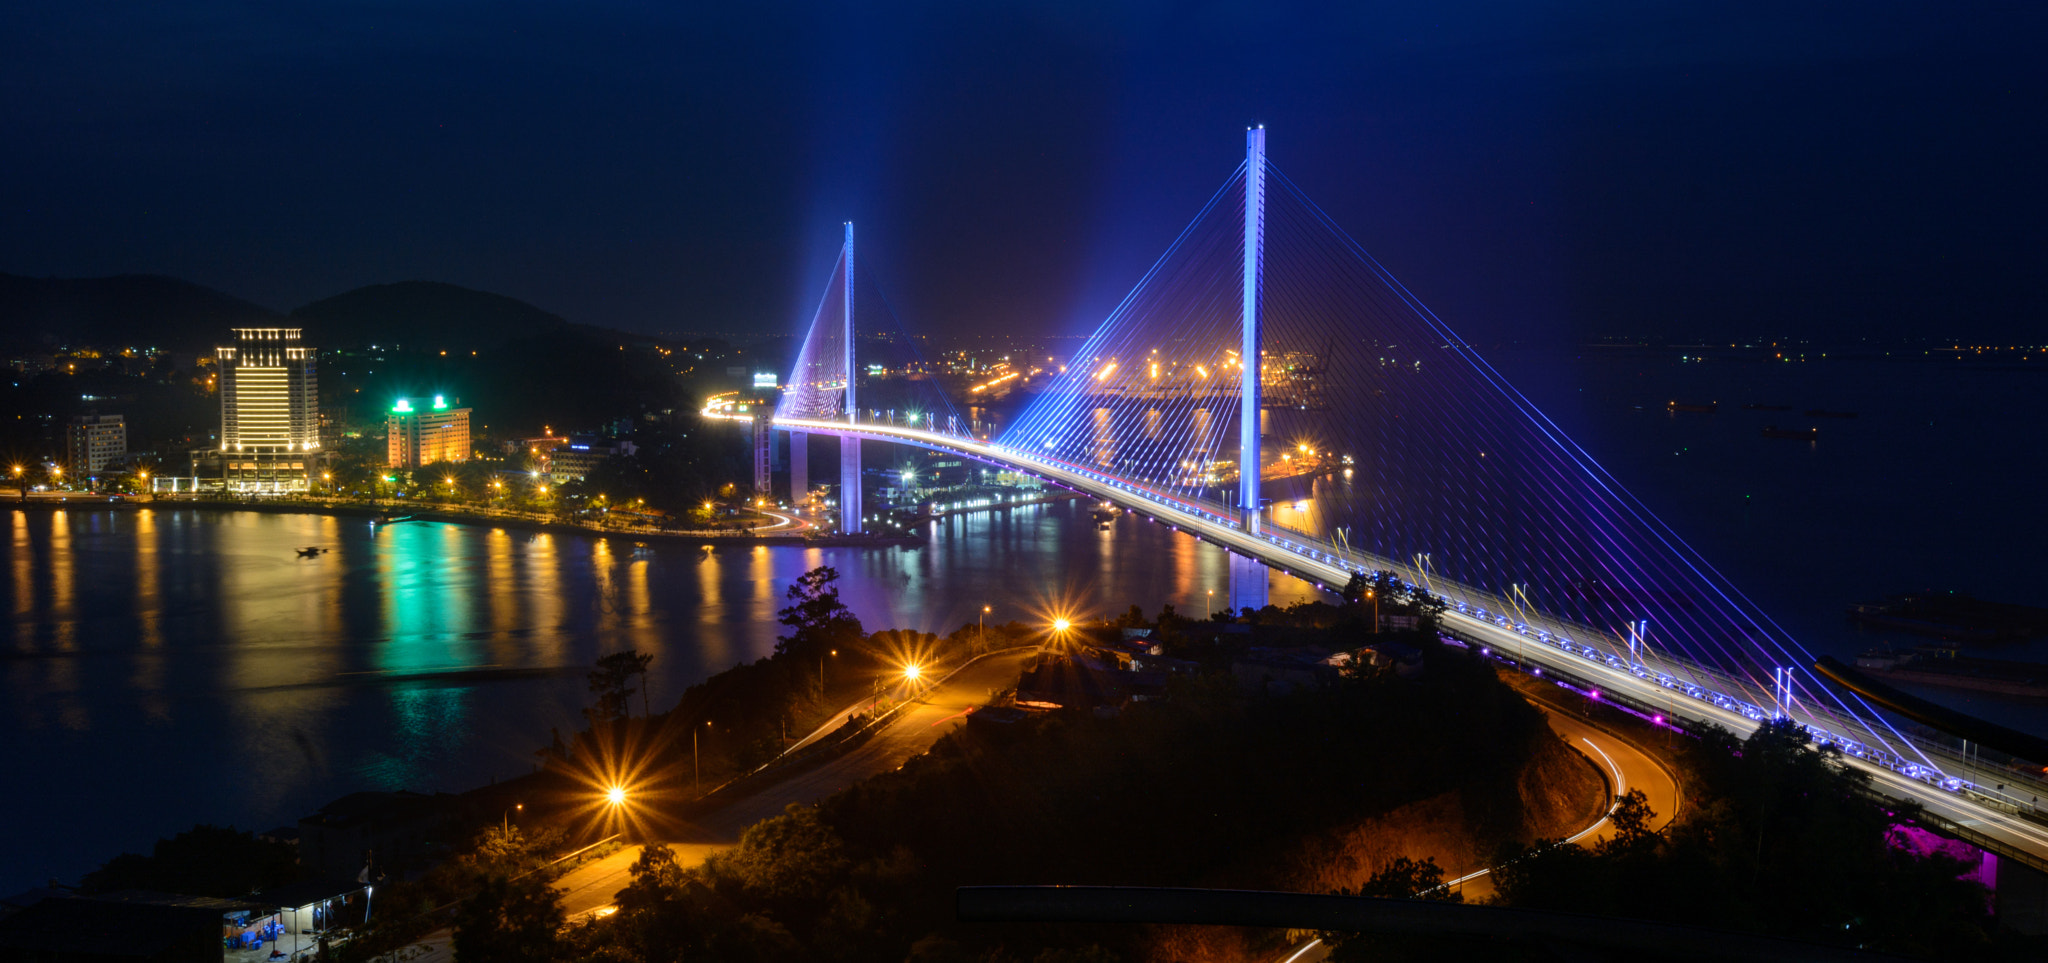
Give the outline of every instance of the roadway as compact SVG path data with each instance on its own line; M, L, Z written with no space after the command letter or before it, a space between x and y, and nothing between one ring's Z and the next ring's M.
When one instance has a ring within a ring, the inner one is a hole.
M762 820L781 813L790 804L814 804L871 776L895 770L965 723L968 713L988 700L990 690L1012 686L1036 648L997 652L964 665L925 691L916 702L904 706L863 744L843 754L748 793L716 802L667 842L684 866L696 866L712 853L736 844L744 830ZM574 870L555 883L571 921L596 914L611 906L614 895L630 881L630 869L643 847L635 845Z
M1568 837L1567 841L1591 847L1605 841L1615 834L1608 815L1615 799L1634 788L1645 793L1655 814L1649 825L1654 832L1668 826L1678 813L1680 796L1677 778L1661 761L1637 745L1587 721L1572 712L1565 705L1529 697L1530 703L1543 712L1552 731L1566 744L1587 758L1601 773L1611 791L1610 803L1597 820ZM1470 903L1494 896L1495 888L1488 867L1446 881Z
M961 455L1013 470L1018 469L1152 517L1321 587L1346 584L1361 558L1358 552L1342 557L1331 547L1300 544L1278 536L1247 533L1233 519L1204 507L1156 493L1090 469L1055 462L971 439L894 425L777 418L779 428L915 445ZM1599 690L1624 695L1645 705L1666 706L1670 717L1682 723L1719 725L1742 737L1753 731L1759 723L1738 712L1685 696L1619 668L1567 652L1454 608L1443 615L1447 629L1525 661L1586 680ZM1992 845L2048 862L2048 826L1919 779L1910 778L1869 760L1844 756L1849 765L1872 774L1874 787L1895 798L1912 800L1986 838ZM2010 780L2003 772L1948 760L1938 767L1904 740L1872 733L1848 734L1867 744L1898 747L1900 756L1921 759L1931 771L1960 776L1979 786ZM1364 567L1393 571L1414 582L1429 582L1405 566L1365 556ZM1839 722L1801 718L1820 728L1839 727Z

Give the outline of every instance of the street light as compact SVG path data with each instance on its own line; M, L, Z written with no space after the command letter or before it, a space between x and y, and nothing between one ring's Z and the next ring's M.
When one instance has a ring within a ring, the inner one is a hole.
M517 803L512 809L506 810L501 815L501 830L505 835L509 836L509 813L514 810L523 812L523 803ZM618 790L620 793L620 798L623 798L623 790Z
M820 696L821 702L825 698L826 688L825 663L826 656L820 655ZM836 657L836 649L832 649L829 653L832 657Z
M614 807L622 805L627 797L627 792L623 786L613 785L607 790L606 797L607 803Z
M1214 590L1207 590L1205 601L1205 621L1210 620L1213 616L1213 604Z
M986 647L985 618L992 610L991 606L985 604L977 618L977 622L981 645L985 650Z
M921 667L913 663L905 666L903 673L907 682L915 683L921 677Z

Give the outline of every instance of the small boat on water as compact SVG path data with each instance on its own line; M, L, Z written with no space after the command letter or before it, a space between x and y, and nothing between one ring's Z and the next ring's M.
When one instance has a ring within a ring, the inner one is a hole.
M1683 403L1673 400L1667 403L1667 410L1674 412L1689 412L1712 413L1718 411L1718 401L1705 404Z
M1782 429L1775 426L1767 426L1762 429L1762 437L1798 440L1813 440L1817 438L1818 429L1813 427L1802 429Z
M327 552L328 549L320 547L304 547L296 549L297 555L302 558L316 557Z

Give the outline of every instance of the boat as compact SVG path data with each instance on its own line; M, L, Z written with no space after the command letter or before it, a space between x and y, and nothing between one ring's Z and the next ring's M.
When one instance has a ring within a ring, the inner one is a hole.
M1762 437L1801 440L1813 440L1817 438L1818 429L1811 427L1804 429L1782 429L1775 426L1767 426L1762 429Z
M1808 417L1819 417L1843 419L1854 419L1858 417L1857 412L1841 411L1833 411L1821 409L1809 409L1804 414Z
M1792 411L1791 406L1777 405L1751 404L1746 404L1741 407L1745 410L1770 411Z
M1673 400L1667 403L1667 410L1674 412L1689 412L1712 413L1718 410L1718 401L1705 404L1683 403Z
M327 552L327 549L319 547L305 547L296 549L297 555L302 558L316 557Z

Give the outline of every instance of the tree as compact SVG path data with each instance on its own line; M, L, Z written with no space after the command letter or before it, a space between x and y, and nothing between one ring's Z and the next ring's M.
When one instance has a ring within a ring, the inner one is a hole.
M652 654L639 654L633 648L600 657L588 677L589 692L596 697L595 703L585 711L586 717L595 725L621 721L629 716L630 696L636 691L631 682L635 674L644 677L653 658ZM643 692L643 710L648 706Z
M807 656L840 646L849 646L861 636L863 630L859 621L841 601L835 584L840 574L831 566L822 566L802 574L786 591L786 597L791 604L778 612L778 620L791 629L790 634L777 637L776 655L793 654Z
M105 892L123 889L150 889L191 895L229 898L246 896L252 892L288 882L297 876L296 856L289 846L257 839L251 832L203 824L170 838L158 840L149 856L125 852L81 880L85 892Z
M1617 802L1609 817L1615 835L1600 845L1602 855L1627 855L1653 850L1661 835L1648 827L1656 814L1649 804L1648 797L1639 789L1629 789Z
M457 959L495 963L545 963L554 959L565 919L558 892L538 874L514 880L498 875L485 880L480 891L462 904L456 919L453 947Z
M1393 899L1417 899L1433 901L1462 902L1462 896L1443 887L1444 873L1432 857L1416 862L1404 856L1399 857L1377 870L1353 895L1367 897Z
M844 843L833 829L821 820L817 808L791 803L782 815L767 819L746 830L735 848L712 856L706 863L712 876L736 883L750 893L767 899L822 898L828 894L830 882L847 868Z

